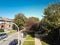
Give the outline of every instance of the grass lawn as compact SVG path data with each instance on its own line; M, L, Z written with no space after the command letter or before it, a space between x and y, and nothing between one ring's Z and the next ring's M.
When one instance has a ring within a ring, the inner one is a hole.
M13 30L11 30L11 31L6 34L11 34L17 31Z
M41 41L42 45L50 45L46 43L47 42L42 41L42 43Z
M33 41L26 41L22 44L25 45L35 45L35 42Z
M26 40L34 40L34 38L32 36L28 35L27 34Z
M24 45L35 45L35 39L29 35L27 35L26 39L23 44ZM33 41L32 42L32 40L33 40Z
M0 34L2 33L4 32L0 32Z

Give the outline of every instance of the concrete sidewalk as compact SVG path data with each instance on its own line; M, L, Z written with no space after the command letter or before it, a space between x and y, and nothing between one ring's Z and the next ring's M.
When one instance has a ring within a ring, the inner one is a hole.
M42 45L42 44L40 40L41 39L35 38L35 45Z

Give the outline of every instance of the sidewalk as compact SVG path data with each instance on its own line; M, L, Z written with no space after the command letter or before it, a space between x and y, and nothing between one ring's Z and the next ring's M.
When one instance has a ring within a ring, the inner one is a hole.
M42 44L40 40L41 39L35 38L35 45L42 45Z

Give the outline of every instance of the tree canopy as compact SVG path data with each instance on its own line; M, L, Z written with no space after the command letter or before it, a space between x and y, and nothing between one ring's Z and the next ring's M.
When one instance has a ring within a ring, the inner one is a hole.
M55 27L53 28L57 28L59 26L60 20L60 12L59 14L60 10L60 4L58 3L54 3L56 4L52 4L48 6L45 10L44 15L45 22L49 25Z
M30 19L36 21L34 22L39 22L39 18L35 17L29 17L29 21Z
M26 29L32 31L36 31L31 29L37 27L37 24L35 23L39 22L39 18L35 17L29 17L25 25Z
M55 4L50 4L46 9L45 7L44 14L44 18L41 20L40 25L40 31L42 27L43 29L44 30L48 32L49 33L47 33L50 38L50 39L55 41L58 40L59 36L60 23L60 4L58 3L53 3Z
M24 15L25 14L20 13L16 15L15 14L14 23L16 23L17 24L20 29L23 25L24 26L25 23L27 19Z

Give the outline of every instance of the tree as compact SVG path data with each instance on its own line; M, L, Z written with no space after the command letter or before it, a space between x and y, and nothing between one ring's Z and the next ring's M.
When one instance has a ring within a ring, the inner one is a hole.
M25 23L27 19L24 15L25 14L20 13L16 15L15 14L14 23L16 23L17 24L20 29L23 25L24 26Z
M50 39L54 40L57 40L59 35L59 31L60 23L59 25L60 21L60 12L59 14L60 10L60 4L59 3L55 3L50 5L45 9L44 14L44 19L42 25L46 30L47 32L48 30L48 35L53 38Z
M39 18L35 17L29 17L29 19L36 21L34 22L39 22Z
M54 4L50 4L52 5L48 6L48 8L46 8L44 14L45 14L44 17L46 24L47 25L49 25L49 27L53 27L54 29L57 28L58 28L59 24L57 23L60 23L60 12L59 14L60 10L59 11L60 7L60 4L58 3Z
M29 18L26 23L25 26L27 30L32 31L34 31L31 29L35 27L37 22L39 22L39 18L33 17L29 17Z

